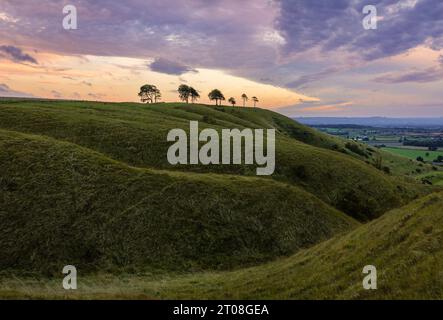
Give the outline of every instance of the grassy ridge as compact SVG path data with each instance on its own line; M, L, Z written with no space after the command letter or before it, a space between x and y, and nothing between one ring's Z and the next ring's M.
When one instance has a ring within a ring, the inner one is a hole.
M209 127L219 130L223 128L276 128L278 132L276 150L276 171L273 177L278 180L299 186L336 208L364 222L378 216L389 209L400 205L425 192L421 186L406 182L399 178L394 179L364 162L372 163L374 154L369 150L356 144L350 149L344 141L315 131L271 111L256 109L223 107L219 108L201 105L171 104L146 105L134 104L115 104L84 102L54 102L26 100L13 101L0 101L0 128L45 136L77 144L97 151L107 156L132 166L182 171L226 173L240 175L255 175L255 166L170 166L166 160L166 152L170 145L166 140L167 132L174 127L188 130L189 120L199 120L201 129Z
M443 193L436 193L415 201L405 207L391 211L374 221L359 227L345 235L339 236L300 252L290 257L255 267L228 272L220 272L198 273L190 275L161 275L147 274L114 276L109 274L101 274L86 276L81 279L81 287L75 292L67 292L61 288L60 279L41 279L29 277L13 278L5 276L1 278L0 296L8 298L24 297L33 298L51 298L84 299L94 298L141 299L163 298L170 299L443 299L443 285L441 275L443 264L443 216L440 211L443 206ZM369 264L377 266L378 289L369 291L362 289L363 267Z
M374 299L378 298L413 299L443 299L443 285L441 277L443 258L443 193L438 193L418 200L403 208L395 210L368 224L364 225L345 235L330 240L299 253L287 259L257 267L229 273L198 275L171 281L165 285L151 284L159 291L161 296L171 298L230 298L250 299L254 298L287 299ZM364 265L376 265L378 272L378 290L368 291L362 289L362 270Z
M38 273L59 274L61 265L74 264L85 273L97 270L144 270L151 269L176 270L223 269L258 263L284 255L319 242L355 226L356 222L299 188L267 179L208 174L193 174L134 168L77 145L48 138L0 130L0 270L25 270Z

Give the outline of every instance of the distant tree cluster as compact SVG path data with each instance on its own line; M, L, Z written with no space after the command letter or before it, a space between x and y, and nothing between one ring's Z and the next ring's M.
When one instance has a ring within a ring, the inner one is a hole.
M428 147L430 151L434 151L438 149L439 147L443 147L443 139L441 138L436 138L432 139L416 140L404 139L403 145L408 146L413 146Z
M154 85L146 84L141 87L138 95L143 103L157 103L161 98L161 93L159 89ZM192 87L184 84L181 84L178 88L177 92L178 92L180 100L189 103L189 102L194 103L201 97L198 91ZM212 101L215 101L216 106L221 106L223 101L227 100L226 99L222 92L218 89L214 89L208 94L208 98ZM229 97L228 101L234 108L238 101L233 97ZM246 103L249 99L246 94L242 94L241 98L243 102L243 107L246 107ZM251 99L256 107L259 100L258 98L254 96Z

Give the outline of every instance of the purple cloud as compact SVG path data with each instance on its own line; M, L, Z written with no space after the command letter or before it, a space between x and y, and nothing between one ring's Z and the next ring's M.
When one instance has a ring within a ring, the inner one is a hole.
M334 66L316 73L303 75L298 78L297 79L286 84L286 87L291 88L306 88L311 82L315 82L316 81L321 80L327 77L342 71L343 70L339 67Z
M34 64L38 64L37 60L28 54L24 53L20 48L13 46L7 45L3 45L1 46L0 47L0 57L2 57L6 58L15 62L29 62Z
M442 48L443 28L443 2L439 0L422 0L417 2L398 0L374 0L369 3L363 0L338 0L334 1L322 0L313 1L309 0L280 0L281 10L281 15L277 20L277 25L286 40L285 51L288 54L295 52L302 52L317 46L325 54L338 50L340 50L357 55L365 60L374 60L399 54L426 42L434 48ZM368 4L376 5L378 12L378 16L384 18L378 21L378 30L365 30L362 26L363 15L362 8Z
M79 20L79 29L74 31L67 31L62 28L62 18L61 10L65 2L61 0L42 0L37 4L23 0L1 0L0 5L0 12L4 12L20 21L14 26L0 23L0 38L12 42L18 39L27 45L47 51L69 54L134 57L143 59L157 57L173 62L178 61L185 66L223 69L239 74L245 70L258 69L262 66L275 63L277 56L274 43L265 37L266 33L273 30L273 23L278 10L278 4L268 0L216 0L212 1L202 0L181 1L177 0L128 0L124 2L104 0L83 0L76 3Z
M25 97L29 98L34 96L33 95L11 89L7 84L1 83L0 84L0 96L3 97Z
M379 83L394 84L412 82L425 83L443 80L443 67L432 67L427 69L418 71L414 71L405 73L397 74L391 74L383 75L374 79L374 81Z
M172 61L166 59L160 58L156 58L149 66L152 71L173 75L181 75L185 73L192 72L197 73L198 71L190 67L185 65L178 62Z
M115 0L88 0L76 1L79 18L79 29L71 31L63 30L61 9L66 2L62 0L42 0L37 3L25 0L0 0L0 10L17 22L11 23L0 22L0 39L5 43L35 48L45 52L73 55L90 55L130 57L146 60L158 57L151 66L152 70L168 74L179 75L194 69L205 68L222 70L229 74L263 82L272 79L272 85L306 91L302 93L320 98L324 101L350 100L357 103L365 90L379 89L384 83L429 82L440 79L438 68L418 71L407 62L402 66L394 64L384 58L408 52L412 48L423 46L433 49L443 48L443 0L371 0L242 0L127 0L123 2ZM378 30L364 30L362 24L362 7L368 4L378 7ZM410 90L396 87L394 91L385 93L393 99L397 95L399 102ZM146 70L146 62L133 67L120 66L131 69L134 74L140 74ZM423 100L428 99L428 93L417 89L416 96L422 94ZM371 80L377 77L380 85ZM436 100L441 100L441 96L432 96Z

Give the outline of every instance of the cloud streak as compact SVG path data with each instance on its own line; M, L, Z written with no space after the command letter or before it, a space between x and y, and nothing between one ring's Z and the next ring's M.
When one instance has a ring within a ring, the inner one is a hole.
M16 91L10 88L7 84L1 83L0 84L0 96L3 97L25 97L29 98L34 96L33 95L26 93L18 91Z
M405 73L397 74L389 74L378 77L374 79L375 82L389 84L397 84L410 82L421 83L426 83L438 81L443 80L443 67L432 67L427 69L418 71L414 71Z
M21 63L26 62L28 62L34 64L38 64L37 60L28 54L24 53L20 48L14 46L8 45L1 45L0 48L0 57L2 57L8 59L12 61Z

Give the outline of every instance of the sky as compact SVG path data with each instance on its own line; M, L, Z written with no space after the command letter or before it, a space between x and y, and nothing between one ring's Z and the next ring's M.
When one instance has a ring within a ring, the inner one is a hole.
M207 95L214 88L220 89L226 98L235 97L241 106L241 94L259 97L258 106L271 109L289 116L377 116L400 117L443 117L443 0L170 0L0 0L0 96L9 96L110 101L138 101L137 93L142 84L154 84L162 91L162 101L178 101L177 87L181 84L191 85L201 93L200 103L209 103ZM70 13L62 10L68 5L76 7L77 29L65 29L63 21ZM376 23L376 28L365 28L364 21L368 14L362 10L368 4L378 9L371 23Z

